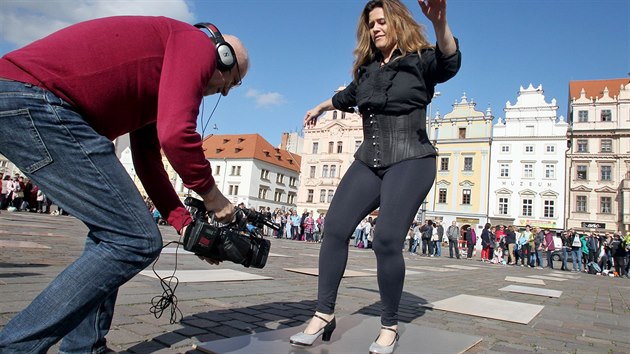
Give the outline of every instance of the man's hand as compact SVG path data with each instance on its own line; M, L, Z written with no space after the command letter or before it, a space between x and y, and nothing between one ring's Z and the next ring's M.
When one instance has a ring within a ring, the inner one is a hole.
M213 212L216 220L222 223L227 223L231 222L234 218L235 212L235 208L233 204L220 192L215 184L210 191L202 195L201 196L204 202L205 207L209 212Z

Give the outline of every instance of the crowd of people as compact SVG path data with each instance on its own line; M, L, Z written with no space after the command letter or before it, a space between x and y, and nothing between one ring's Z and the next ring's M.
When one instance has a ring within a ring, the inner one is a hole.
M0 209L14 211L29 211L41 213L50 213L52 203L38 186L33 184L29 179L17 174L13 176L7 174L1 177L2 182L0 198Z
M449 258L472 259L478 247L481 251L480 261L494 264L509 265L542 269L544 267L552 269L559 267L560 270L624 277L629 278L630 258L630 232L624 236L621 232L598 233L593 229L588 232L579 232L572 228L565 231L559 231L526 225L526 227L485 224L478 240L475 225L463 225L459 227L455 221L446 229L437 221L428 220L423 223L415 222L410 226L405 249L412 255L419 255L431 257L441 257L441 247L449 245ZM554 267L554 260L561 262Z
M318 215L312 211L305 210L300 216L295 209L290 209L286 211L278 208L271 212L268 206L264 212L273 222L280 226L279 230L272 230L268 229L264 230L264 234L278 238L282 238L308 242L317 243L322 242L325 222L325 214L321 213Z

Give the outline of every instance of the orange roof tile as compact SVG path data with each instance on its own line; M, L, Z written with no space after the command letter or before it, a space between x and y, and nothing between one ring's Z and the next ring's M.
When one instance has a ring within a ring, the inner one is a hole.
M204 150L205 157L209 159L255 159L279 166L300 173L301 156L279 148L274 147L261 136L258 134L242 134L240 135L214 135L206 137L203 141L202 146Z
M612 98L619 95L621 85L626 85L630 82L630 78L623 78L619 79L595 80L574 81L570 81L569 95L570 100L579 98L583 88L586 94L586 98L598 98L602 97L604 89L607 87L609 91L609 96Z

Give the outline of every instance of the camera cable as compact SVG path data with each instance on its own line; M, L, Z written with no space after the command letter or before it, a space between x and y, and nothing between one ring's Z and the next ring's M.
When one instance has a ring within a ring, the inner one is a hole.
M183 245L181 241L172 241L161 247L163 249L172 244L177 244L175 252L175 265L172 275L162 278L155 269L155 266L160 258L161 252L151 266L154 273L159 280L163 291L161 295L156 296L152 298L150 312L158 319L163 315L164 311L171 307L170 314L170 324L176 323L183 318L183 314L177 305L177 297L174 295L180 280L174 275L177 270L179 245Z

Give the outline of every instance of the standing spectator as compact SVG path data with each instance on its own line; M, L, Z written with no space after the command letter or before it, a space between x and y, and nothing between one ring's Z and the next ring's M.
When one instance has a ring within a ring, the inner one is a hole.
M506 232L505 227L505 225L499 225L497 226L496 237L496 242L498 243L500 242L502 237L504 237Z
M491 225L490 223L486 223L483 230L482 229L481 238L481 244L482 248L481 255L481 261L484 262L490 261L490 252L491 234L490 229Z
M320 242L322 241L324 236L325 220L325 215L322 213L320 213L318 218L316 222L318 226L319 232L319 239L316 241Z
M456 223L456 221L452 221L452 225L448 227L446 232L449 244L449 258L453 258L455 252L455 254L457 259L460 259L459 244L460 230Z
M37 212L40 213L44 213L44 207L46 204L46 197L42 190L38 188L36 197L37 205Z
M612 241L610 246L612 253L614 262L615 272L617 276L622 277L628 277L628 273L625 266L627 252L626 249L627 245L624 239L622 239L620 233L615 233Z
M520 233L520 235L517 240L517 244L519 245L520 255L521 266L522 268L525 264L529 265L530 248L529 241L532 236L531 227L527 224L524 231Z
M430 255L431 257L435 256L439 256L438 251L438 245L440 241L437 229L437 222L434 222L432 230L430 245L431 245L430 249L431 249ZM440 251L440 256L441 254L441 249Z
M0 210L6 209L5 208L5 204L7 199L7 195L9 192L8 188L9 190L8 184L10 179L10 175L4 175L2 179L1 183L0 206Z
M368 247L370 240L370 236L373 232L373 221L372 217L368 217L365 223L363 230L363 242L364 248L368 248Z
M299 215L298 215L296 210L293 210L290 218L291 220L291 239L294 240L299 240L300 238L300 226L301 220Z
M313 242L314 240L313 236L314 232L314 224L315 222L310 212L307 212L304 221L304 230L305 238L306 242Z
M559 234L562 244L562 250L561 248L562 256L562 266L561 270L568 271L568 264L567 266L568 258L568 254L570 251L570 246L568 242L568 240L570 233L574 230L572 229L568 230L570 231L566 231Z
M466 231L465 233L465 237L467 248L467 259L472 259L473 255L474 248L476 243L476 234L474 228L475 225L470 225Z
M412 237L411 242L410 241L411 246L410 253L413 255L417 255L417 250L418 244L422 243L421 242L422 233L421 228L422 227L418 222L414 222Z
M505 242L507 246L508 252L508 264L510 265L514 265L516 264L514 256L516 240L516 235L515 230L513 225L509 225L507 232L505 234Z
M425 223L421 229L422 252L422 256L429 256L432 254L432 250L431 239L433 231L433 224L432 220L426 220Z
M444 234L444 229L441 222L436 222L436 231L438 240L436 241L435 246L436 251L435 253L437 257L441 257L441 251Z
M544 231L539 227L537 227L533 230L535 230L534 241L534 251L533 253L535 257L535 264L538 269L542 269L543 261L542 262L542 257L543 245L545 237Z
M299 239L301 240L305 240L305 221L308 214L307 210L304 210L303 214L301 215L300 224L299 223L300 227L299 233L300 231L300 235Z
M568 241L571 245L572 259L573 266L572 271L575 272L582 272L582 245L580 237L577 232L572 232L568 237Z
M589 234L587 238L588 262L588 263L593 262L597 262L597 253L599 249L599 239L596 234L594 229L591 229Z
M545 230L545 233L543 246L546 253L547 259L547 268L553 269L553 253L555 249L555 245L552 232L549 230Z
M359 224L356 225L354 235L354 246L358 248L359 242L363 239L363 235L365 227L366 219L362 219Z

